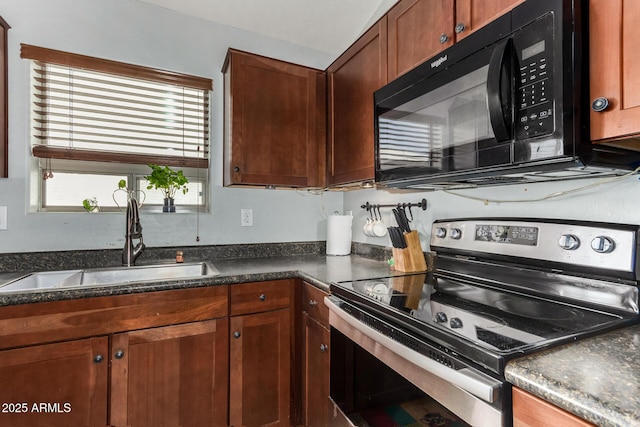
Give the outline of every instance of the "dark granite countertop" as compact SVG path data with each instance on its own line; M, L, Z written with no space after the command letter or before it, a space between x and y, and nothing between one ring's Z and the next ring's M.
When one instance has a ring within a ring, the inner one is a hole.
M635 325L514 360L508 363L505 374L507 381L596 425L606 427L623 427L640 426L640 325Z
M0 306L60 300L145 292L164 290L219 285L291 278L300 278L322 289L327 290L331 282L387 276L394 273L385 261L371 259L356 255L344 256L329 256L314 254L307 255L211 260L212 264L219 270L219 275L205 279L173 280L158 282L130 283L125 284L30 291L22 291L0 293ZM17 274L0 274L1 281Z

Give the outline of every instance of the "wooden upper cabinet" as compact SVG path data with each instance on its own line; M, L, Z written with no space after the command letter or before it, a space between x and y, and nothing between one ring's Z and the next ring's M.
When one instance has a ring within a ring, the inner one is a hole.
M335 185L374 179L374 117L373 92L387 83L387 19L383 17L361 37L327 69L329 100L328 171L328 184Z
M608 99L608 108L598 113L592 109L590 114L591 138L594 142L632 137L640 138L640 57L637 53L637 41L640 37L640 2L633 0L589 0L590 23L590 94L592 102L598 98Z
M390 81L440 52L453 44L454 14L454 0L401 0L387 13L388 27L388 80Z
M8 76L7 41L7 33L10 27L0 16L0 178L4 178L8 177Z
M241 185L303 187L325 187L326 91L326 79L322 71L261 56L230 49L223 69L225 86L224 163L224 186Z
M455 15L456 13L454 29L456 40L457 42L512 9L519 4L524 2L524 0L456 0Z

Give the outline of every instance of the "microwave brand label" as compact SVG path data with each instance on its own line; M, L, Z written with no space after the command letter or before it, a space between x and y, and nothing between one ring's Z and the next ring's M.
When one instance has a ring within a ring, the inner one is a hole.
M445 55L436 60L431 63L431 68L435 68L439 67L443 63L448 60L448 55Z

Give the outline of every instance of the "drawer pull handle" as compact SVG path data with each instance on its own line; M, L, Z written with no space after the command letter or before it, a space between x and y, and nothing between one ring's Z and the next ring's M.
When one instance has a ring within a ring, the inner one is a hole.
M240 339L241 333L239 331L235 331L234 334L234 338L238 339L239 337Z
M327 351L328 350L328 346L324 344L321 344L320 347L320 352L323 353Z
M314 307L317 305L317 301L313 300L310 300L309 302L309 306Z
M94 357L94 363L101 363L103 360L103 356L99 354Z
M124 356L124 351L120 350L118 350L115 354L115 358L118 359L122 359Z
M261 294L259 297L260 301L264 301L266 300L266 296L265 294Z

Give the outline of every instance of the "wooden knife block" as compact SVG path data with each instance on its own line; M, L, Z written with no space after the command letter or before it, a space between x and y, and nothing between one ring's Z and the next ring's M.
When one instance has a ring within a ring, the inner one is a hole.
M392 250L394 261L394 269L398 271L409 272L426 271L427 267L425 257L422 249L417 230L403 233L407 246L405 249L393 248Z

